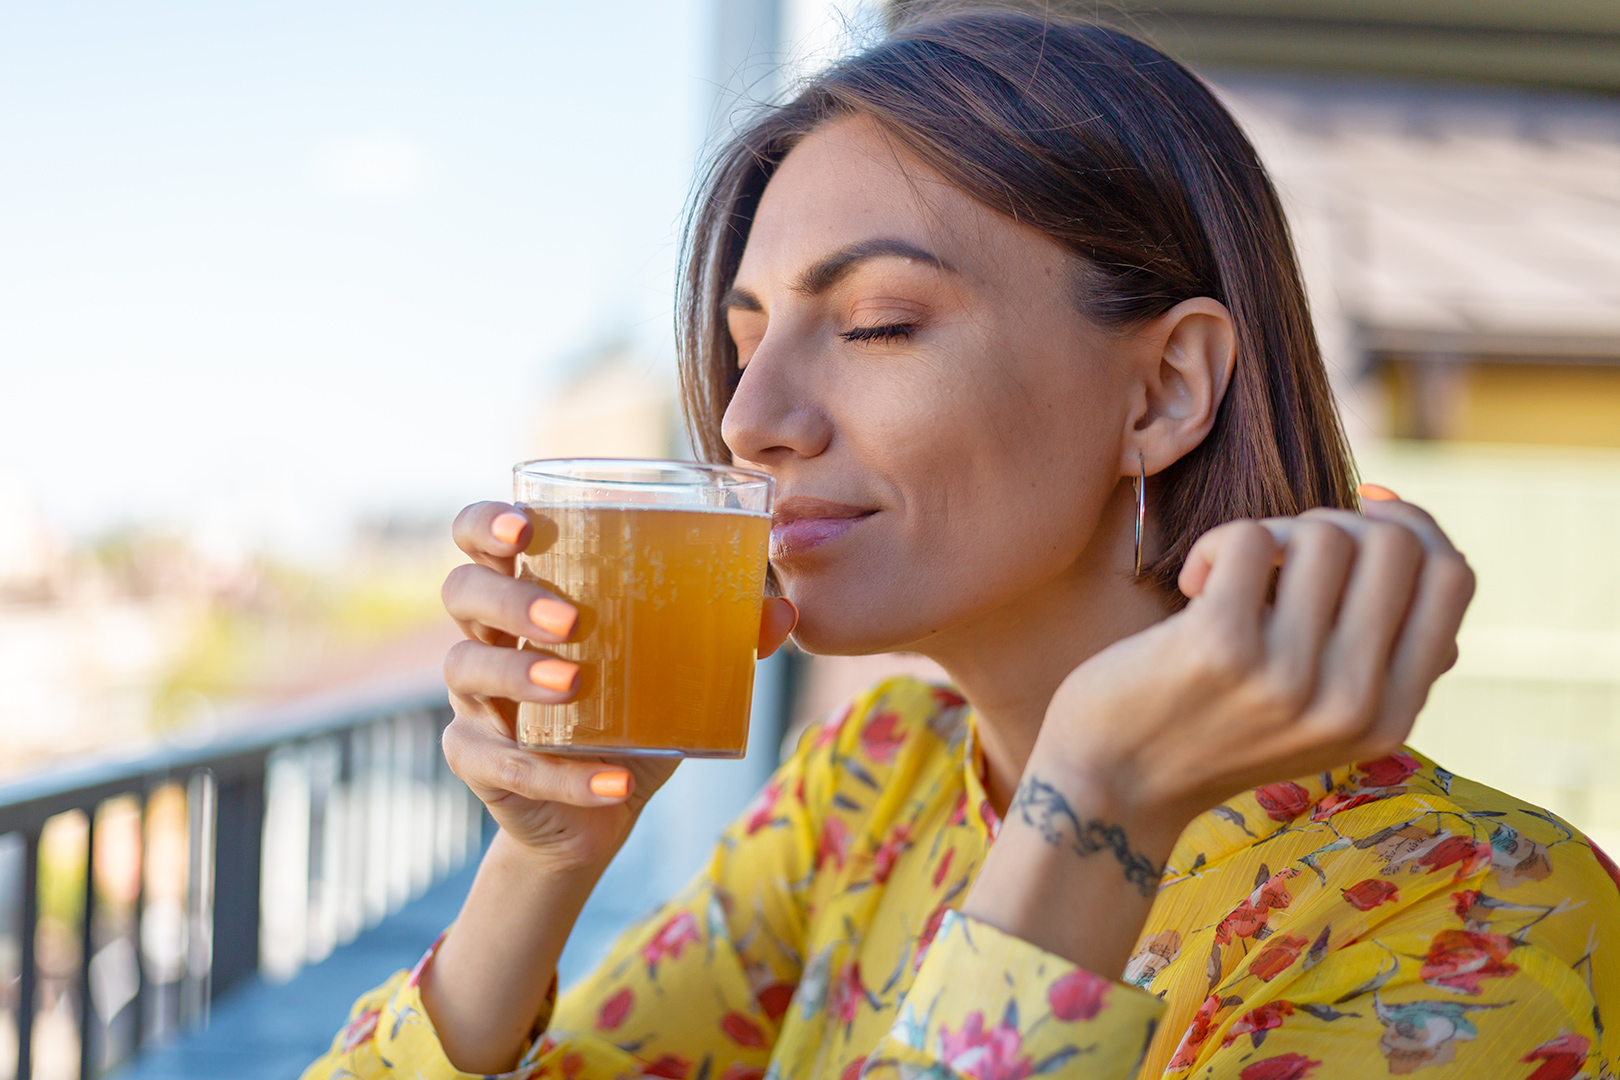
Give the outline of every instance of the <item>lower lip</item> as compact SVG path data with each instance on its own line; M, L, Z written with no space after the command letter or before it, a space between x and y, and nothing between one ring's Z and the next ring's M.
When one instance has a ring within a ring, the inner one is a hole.
M840 537L871 516L870 512L858 516L838 518L803 518L773 526L770 538L771 558L778 561L802 555Z

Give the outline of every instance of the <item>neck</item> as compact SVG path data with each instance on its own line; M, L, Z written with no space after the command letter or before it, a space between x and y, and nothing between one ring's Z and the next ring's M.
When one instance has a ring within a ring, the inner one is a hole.
M1004 814L1033 749L1049 703L1062 681L1079 665L1108 646L1164 619L1172 611L1167 601L1150 587L1133 582L1130 572L1134 559L1133 502L1120 525L1118 507L1111 507L1096 532L1096 539L1058 579L1045 582L1000 608L910 647L940 664L973 707L989 774L987 792L996 811Z

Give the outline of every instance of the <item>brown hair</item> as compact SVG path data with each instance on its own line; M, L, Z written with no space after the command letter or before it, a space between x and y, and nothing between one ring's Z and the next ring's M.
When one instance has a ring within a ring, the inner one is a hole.
M719 302L734 278L762 192L779 163L802 137L830 120L861 113L970 197L1052 238L1077 256L1077 302L1084 315L1108 327L1126 328L1162 314L1183 300L1206 295L1227 305L1236 325L1236 369L1208 437L1149 484L1148 498L1163 545L1142 572L1170 594L1191 544L1206 530L1232 519L1296 514L1315 505L1354 507L1354 469L1323 366L1290 236L1278 198L1251 144L1212 93L1184 67L1133 37L1112 28L1007 11L982 11L924 19L821 74L785 105L767 111L722 149L706 178L683 237L686 267L678 307L683 405L695 448L708 460L730 460L719 425L740 373Z

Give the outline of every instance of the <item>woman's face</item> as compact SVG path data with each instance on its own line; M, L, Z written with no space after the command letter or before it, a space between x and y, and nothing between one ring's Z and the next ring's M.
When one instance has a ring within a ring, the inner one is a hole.
M982 207L901 150L867 119L850 117L819 128L789 152L763 194L725 311L743 372L721 430L737 461L773 473L779 488L771 557L787 594L802 611L795 639L812 652L853 653L928 647L930 638L1012 614L1063 577L1128 571L1112 535L1093 545L1105 507L1117 488L1131 395L1130 366L1114 356L1118 342L1075 310L1073 260L1046 236Z

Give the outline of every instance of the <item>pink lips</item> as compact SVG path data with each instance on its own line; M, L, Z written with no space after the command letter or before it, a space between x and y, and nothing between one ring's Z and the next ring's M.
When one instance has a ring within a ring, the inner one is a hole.
M794 495L779 502L773 514L773 526L771 532L771 558L777 561L787 560L804 554L838 538L876 512L846 504Z

